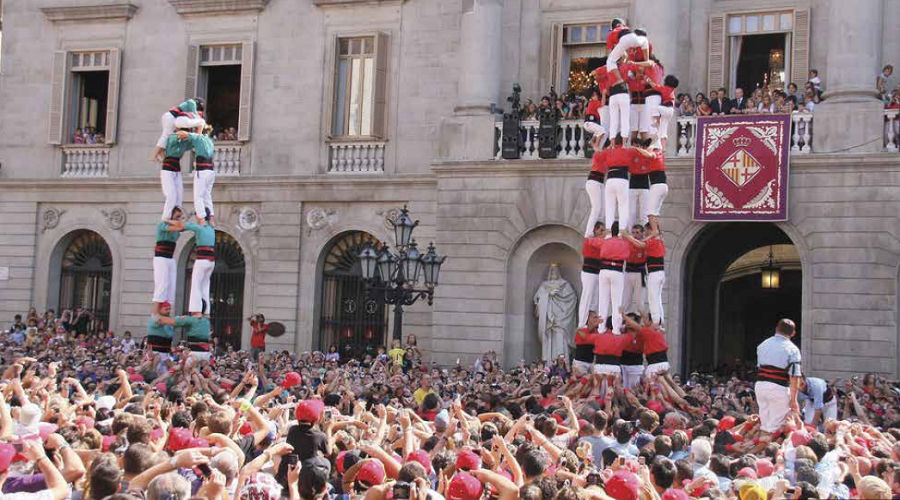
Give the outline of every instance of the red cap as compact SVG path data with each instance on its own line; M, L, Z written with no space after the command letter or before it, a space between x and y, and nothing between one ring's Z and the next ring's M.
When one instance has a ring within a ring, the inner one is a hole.
M661 500L690 500L690 497L683 490L677 489L667 489L661 497Z
M116 440L116 435L103 435L102 438L102 452L108 452L111 446Z
M281 385L282 388L287 389L295 386L300 384L302 380L301 376L296 372L288 372L285 377Z
M584 429L589 423L587 420L583 419L578 419L578 426L579 430Z
M589 383L589 379L587 377L583 377L580 379L580 383L583 385L587 385Z
M138 373L132 373L127 379L131 382L144 382L145 380L144 376Z
M457 455L456 468L463 471L473 470L481 468L481 458L470 450L463 450Z
M646 403L647 408L653 411L658 414L665 412L664 405L660 401L656 400L651 400Z
M161 393L165 393L167 392L167 388L165 383L161 382L158 382L154 387Z
M1 443L0 446L0 472L4 472L8 469L14 458L17 454L13 445L5 443Z
M609 496L617 500L638 500L639 496L640 481L636 475L629 471L619 470L613 474L611 478L605 482L606 491Z
M320 400L306 400L299 403L296 409L296 417L299 422L307 422L314 423L318 421L324 410L324 402Z
M169 450L174 451L181 451L179 450L190 448L193 437L190 429L186 428L173 428L170 433L168 445Z
M420 463L425 469L428 474L433 474L433 469L430 457L426 451L422 450L415 450L409 454L406 458L406 463L413 461Z
M383 483L385 476L385 472L383 464L378 461L373 461L362 466L358 472L356 479L365 483L371 486L375 485L379 485Z
M483 492L483 486L481 482L473 476L465 472L455 474L448 487L446 500L479 500Z
M246 421L241 427L239 431L242 437L253 433L252 427L249 421Z
M349 451L345 450L340 452L336 458L335 463L336 468L339 474L343 475L345 473L344 460L348 452Z
M562 425L564 420L562 416L557 413L553 413L551 416L557 423L561 425L561 423Z
M753 469L749 467L744 467L738 471L737 477L744 477L754 479L758 479L757 472Z
M767 477L773 474L775 470L774 465L770 459L767 458L757 459L756 465L758 477Z
M800 431L796 431L791 434L791 441L794 447L796 447L807 444L811 438L811 437L807 431L804 430Z
M718 426L717 430L720 432L729 430L735 427L736 421L733 416L726 416L721 419Z
M166 301L165 301L161 303L160 303L159 307L160 309L168 307L171 308L172 306L170 302Z

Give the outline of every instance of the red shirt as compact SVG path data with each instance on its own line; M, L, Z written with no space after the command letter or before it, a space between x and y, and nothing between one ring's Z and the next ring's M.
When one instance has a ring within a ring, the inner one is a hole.
M602 106L602 102L599 98L598 100L593 100L589 101L585 114L587 116L594 116L598 121L600 117L599 111Z
M620 72L630 92L639 92L645 90L645 84L643 68L631 63L626 63L619 66Z
M642 264L646 262L647 258L645 254L645 250L635 245L631 244L631 251L626 261L631 264Z
M638 154L631 168L629 168L630 175L638 175L647 174L652 171L652 162L654 159L654 157L650 157L640 154Z
M664 333L659 330L651 328L642 328L637 335L643 342L643 352L645 355L660 352L664 352L668 350L668 345Z
M268 325L263 324L259 324L254 321L250 322L252 328L251 341L251 347L265 349L265 339Z
M624 347L630 341L631 337L626 335L617 335L608 329L606 332L596 334L594 352L595 355L604 355L620 357Z
M631 169L633 164L636 160L636 157L640 155L636 149L628 147L619 147L617 146L603 150L606 155L606 161L608 168L622 167Z
M581 327L583 328L578 329L575 337L575 345L594 345L596 337L599 334L595 331L588 331L586 327Z
M601 259L613 261L624 261L630 256L632 245L627 240L617 237L613 237L603 241L601 252Z
M594 172L599 172L604 174L608 171L607 162L607 153L610 149L605 149L605 150L594 153L592 157L592 165L591 170Z
M625 334L621 337L626 337L627 341L625 343L623 347L623 352L636 353L644 353L644 340L634 335Z
M608 92L610 86L613 82L608 81L610 80L607 70L605 66L601 66L595 70L593 74L596 82L597 86L601 93L605 91Z
M665 245L662 239L658 237L657 237L646 240L645 253L647 257L657 258L664 257L666 253Z
M652 83L647 84L647 88L654 90L661 84L665 76L664 73L664 69L661 65L657 64L652 66L644 68L644 76L650 79Z
M604 239L602 238L585 238L583 246L583 257L585 260L590 259L600 259L601 257Z
M665 171L665 152L661 150L655 150L653 158L648 158L649 168L649 172L661 171Z
M622 31L625 30L631 31L630 28L623 24L612 30L607 37L606 43L608 52L611 52L618 42Z

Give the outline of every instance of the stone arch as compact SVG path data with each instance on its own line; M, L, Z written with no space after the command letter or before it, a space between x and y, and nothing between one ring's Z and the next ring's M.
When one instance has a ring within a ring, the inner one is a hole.
M243 321L255 312L254 301L255 294L254 263L251 244L243 238L241 232L225 227L221 224L217 224L215 228L217 235L217 247L220 239L219 234L225 235L236 244L243 257L243 274L242 305L240 317L239 329L240 335L240 345L234 347L249 349L251 332L248 321ZM177 279L176 296L173 311L187 311L187 307L181 306L187 303L190 292L190 286L186 282L186 272L194 247L194 235L189 231L185 231L179 239L176 253L177 259Z
M705 223L696 221L689 224L678 236L678 240L667 257L667 288L665 292L667 324L667 335L669 342L669 357L676 371L684 371L686 356L686 337L689 333L689 316L691 296L689 288L690 278L687 274L691 268L690 261L695 252L701 251L708 242L703 240L713 231L720 229L727 224L740 224L738 223ZM774 223L751 223L755 224L769 224L780 231L795 248L800 258L801 270L801 324L811 331L813 326L812 310L813 294L812 254L799 230L789 222L778 222ZM805 359L810 359L812 335L801 336L801 351Z
M94 218L86 216L68 217L64 228L62 224L55 228L46 230L41 236L36 258L34 304L39 309L58 308L61 265L64 253L79 231L88 231L98 234L106 244L112 257L112 271L110 293L109 314L107 330L119 331L119 312L122 294L123 258L118 238L118 233L109 229L105 224L105 218L98 216Z
M515 242L508 256L506 266L506 286L503 354L502 358L505 366L513 366L521 359L538 348L535 321L533 315L533 296L539 284L546 279L547 266L552 259L560 262L563 277L580 293L581 250L583 239L581 232L572 226L560 224L547 224L535 227L522 234Z

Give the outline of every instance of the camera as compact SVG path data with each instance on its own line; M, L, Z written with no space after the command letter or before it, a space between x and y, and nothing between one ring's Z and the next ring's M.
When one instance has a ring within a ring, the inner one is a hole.
M586 479L586 484L590 486L598 485L602 485L602 477L600 473L595 470L587 474Z
M392 491L393 493L393 498L397 500L408 500L410 497L410 483L401 481L398 481L394 483Z

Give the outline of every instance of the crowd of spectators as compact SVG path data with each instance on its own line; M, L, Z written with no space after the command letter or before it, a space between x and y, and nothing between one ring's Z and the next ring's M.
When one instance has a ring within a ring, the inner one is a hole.
M728 96L725 88L711 90L708 96L700 92L696 93L693 100L689 94L681 93L677 97L678 106L675 110L679 116L707 116L741 114L765 114L778 113L813 112L814 108L822 99L821 83L816 70L810 70L809 78L801 92L794 82L788 84L787 90L770 86L756 88L750 95L745 95L745 90L737 87L734 98Z
M98 132L96 128L91 126L88 126L83 129L77 127L72 137L72 144L85 144L89 145L100 144L105 144L105 138L103 132Z
M524 363L503 371L494 352L446 368L430 364L413 339L359 358L342 357L337 346L325 353L266 352L253 360L246 351L219 350L209 362L196 360L178 345L170 359L164 359L129 339L101 333L78 334L63 327L58 335L31 343L0 335L3 363L0 372L0 481L3 499L180 500L195 498L226 500L389 500L685 500L693 498L756 500L824 498L887 498L900 493L900 421L897 383L873 374L830 382L840 402L838 419L806 427L796 414L772 442L759 440L756 400L743 363L717 372L657 378L630 390L599 387L592 378L573 379L567 361ZM52 314L33 314L26 319L53 323ZM8 330L20 331L21 318Z
M238 141L237 133L237 129L234 127L213 127L214 132L210 135L213 141Z

